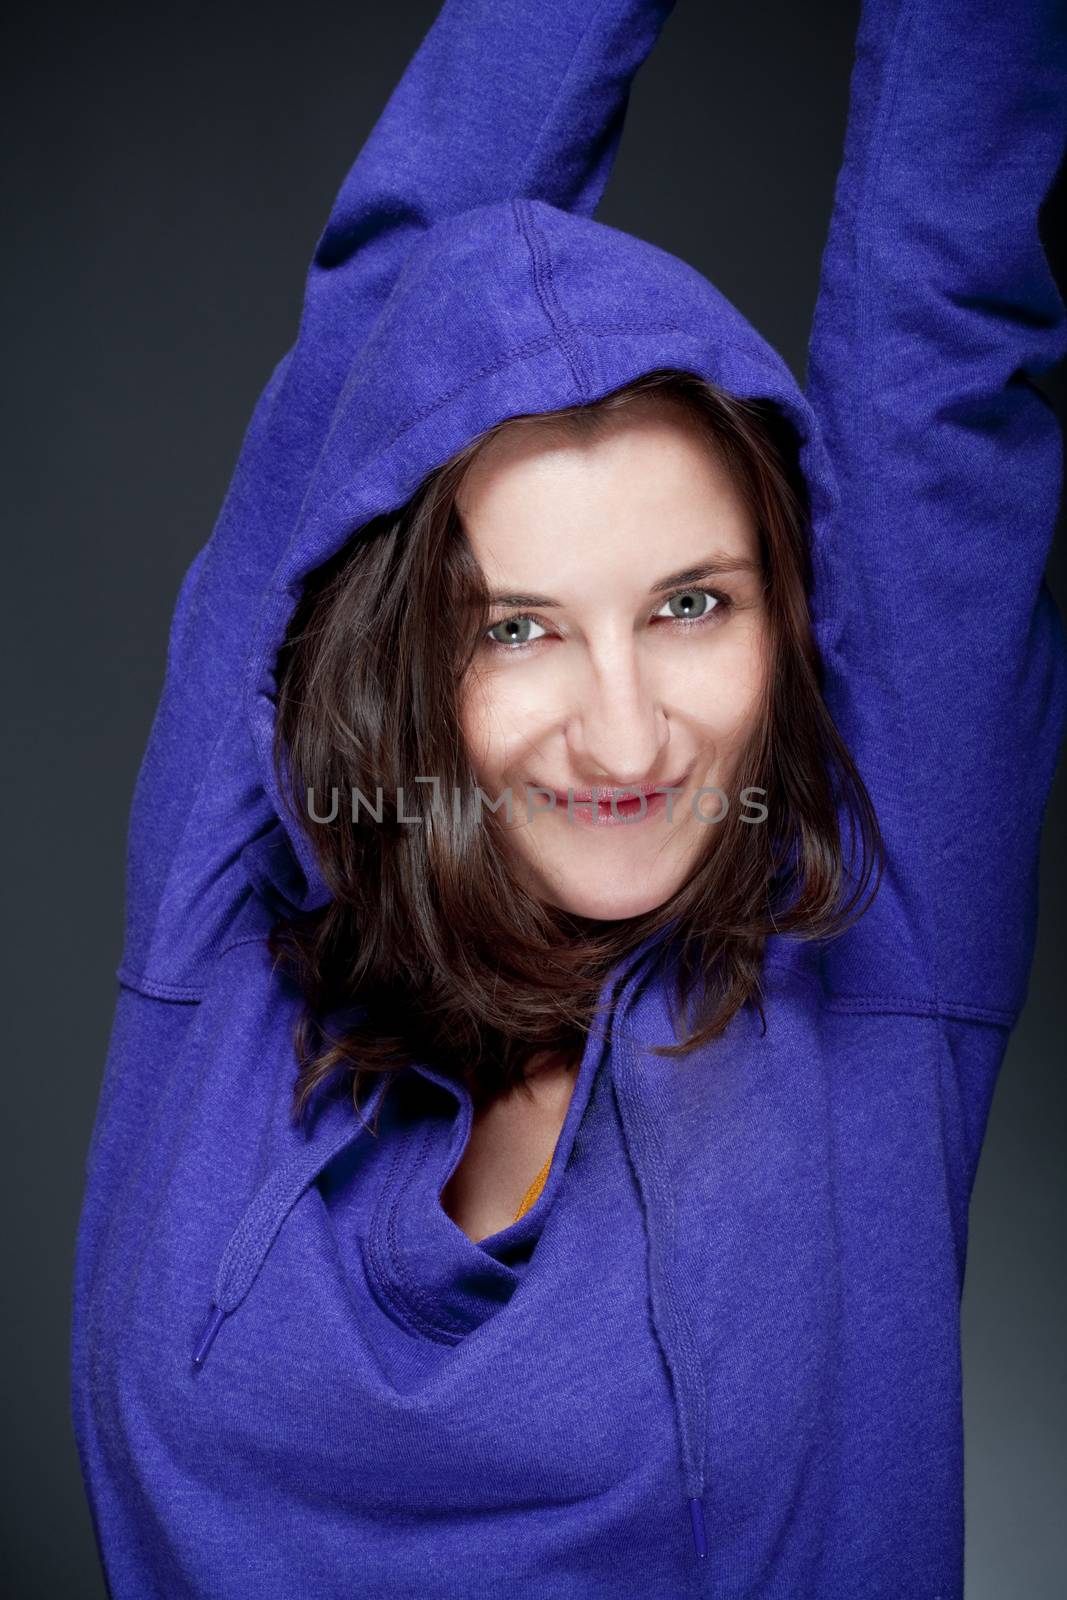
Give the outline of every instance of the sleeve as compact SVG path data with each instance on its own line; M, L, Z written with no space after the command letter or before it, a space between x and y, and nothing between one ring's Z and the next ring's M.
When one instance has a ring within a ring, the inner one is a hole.
M265 590L285 547L346 376L419 234L446 216L512 196L532 197L590 215L600 200L617 151L632 78L653 45L674 0L544 0L534 26L526 0L448 0L423 40L343 184L311 260L297 340L275 368L251 419L214 532L185 574L172 620L163 688L137 779L130 819L126 861L126 930L119 978L161 999L194 999L204 959L217 949L241 902L241 846L269 828L273 816L259 781L240 707L242 677ZM213 859L183 860L182 839L214 840ZM166 938L159 931L166 919L182 936ZM189 941L196 946L179 959L176 947Z
M864 0L852 76L848 125L809 348L807 392L824 432L841 495L828 547L838 639L824 667L826 701L872 795L887 846L887 870L873 906L831 955L835 985L869 1001L1011 1026L1025 1001L1035 939L1040 832L1067 716L1067 652L1063 625L1043 574L1061 499L1062 441L1058 421L1036 380L1067 351L1064 307L1040 240L1039 223L1067 138L1067 14L1060 0Z

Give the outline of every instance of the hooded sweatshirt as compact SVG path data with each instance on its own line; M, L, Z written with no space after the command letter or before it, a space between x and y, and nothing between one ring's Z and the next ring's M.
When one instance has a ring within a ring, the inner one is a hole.
M665 0L543 0L535 21L523 0L448 0L346 178L311 262L299 332L258 401L214 535L189 566L173 614L164 687L136 787L129 830L126 927L112 1035L87 1167L74 1277L71 1404L81 1462L110 1594L244 1600L729 1597L958 1600L963 1566L960 1310L970 1194L996 1074L1025 997L1035 935L1040 825L1067 716L1067 645L1043 572L1060 496L1060 429L1036 382L1067 350L1064 310L1039 240L1037 217L1063 151L1067 48L1059 0L867 0L859 27L848 124L803 389L777 354L698 270L594 218L621 135L629 85L671 8ZM610 975L543 1190L511 1226L474 1243L439 1204L472 1130L471 1098L429 1060L379 1083L359 1115L347 1094L324 1097L308 1125L289 1120L299 993L271 964L265 940L278 915L327 902L310 840L284 809L272 765L277 653L305 578L369 520L405 505L427 473L500 419L587 402L665 365L776 405L794 432L811 509L811 614L829 708L877 808L889 864L871 909L834 941L769 940L763 967L764 1022L746 1005L714 1044L673 1061L652 1052L681 1038L669 998L670 957L652 939Z

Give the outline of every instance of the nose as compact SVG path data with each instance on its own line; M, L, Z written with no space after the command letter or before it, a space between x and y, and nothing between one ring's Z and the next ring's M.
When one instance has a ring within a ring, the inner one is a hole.
M575 680L574 710L567 727L567 737L575 767L589 783L602 778L614 786L638 783L660 775L661 758L670 740L670 727L647 662L643 662L634 646L591 665L591 670Z

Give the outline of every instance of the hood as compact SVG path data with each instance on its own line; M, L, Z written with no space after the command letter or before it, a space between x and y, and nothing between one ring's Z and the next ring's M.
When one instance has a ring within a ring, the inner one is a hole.
M272 763L277 655L306 577L373 519L404 506L427 474L482 432L506 418L593 401L650 369L686 368L739 397L774 401L795 432L812 516L813 620L820 651L833 657L836 639L826 541L836 506L836 494L813 414L787 366L742 316L700 273L661 249L594 220L535 199L514 199L475 208L438 223L419 237L342 386L328 434L261 613L244 686L244 708L264 790L276 818L243 852L244 867L260 894L277 906L311 911L329 899L310 845L283 807ZM643 980L656 966L653 939L611 975L604 992L615 996L608 1059L623 1138L639 1191L648 1241L649 1313L670 1374L685 1503L697 1556L707 1554L703 1508L707 1393L684 1282L675 1275L671 1170L641 1067L641 1043L627 1023ZM364 1130L350 1104L333 1108L271 1173L237 1222L219 1267L208 1321L193 1355L199 1371L222 1324L248 1294L274 1239L301 1195ZM385 1083L365 1108L373 1117Z
M787 365L738 311L698 271L659 248L599 222L537 200L515 199L473 209L437 223L419 237L363 347L352 361L290 539L266 596L248 662L243 703L263 787L277 819L244 853L245 870L259 889L292 909L313 910L329 900L310 842L284 808L272 762L277 657L305 578L375 517L401 509L427 475L477 436L506 418L591 402L654 368L687 369L742 398L774 401L796 435L812 515L813 625L824 660L834 654L835 633L826 542L838 497L813 413Z

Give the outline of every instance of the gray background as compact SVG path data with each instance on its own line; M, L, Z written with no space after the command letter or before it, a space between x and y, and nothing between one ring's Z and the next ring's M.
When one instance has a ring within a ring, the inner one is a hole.
M264 3L232 7L153 4L26 8L9 33L4 82L8 316L5 425L5 775L9 1049L2 1168L8 1311L2 1326L5 1441L0 1580L14 1596L104 1595L68 1417L69 1292L84 1159L107 1045L122 936L122 876L128 804L161 684L169 620L183 572L211 531L256 397L296 333L305 268L340 181L438 8L420 0L386 6ZM598 217L686 258L720 286L801 374L844 127L858 4L682 0L635 86L621 153ZM1063 761L1045 832L1040 939L1029 999L1001 1075L975 1191L963 1312L969 1600L1062 1595L1066 1565L1057 1512L1064 1500L1063 966L1065 765ZM1061 182L1045 226L1062 285L1067 185ZM1062 536L1051 565L1062 610L1065 594ZM1047 385L1063 415L1067 377L1061 369Z

